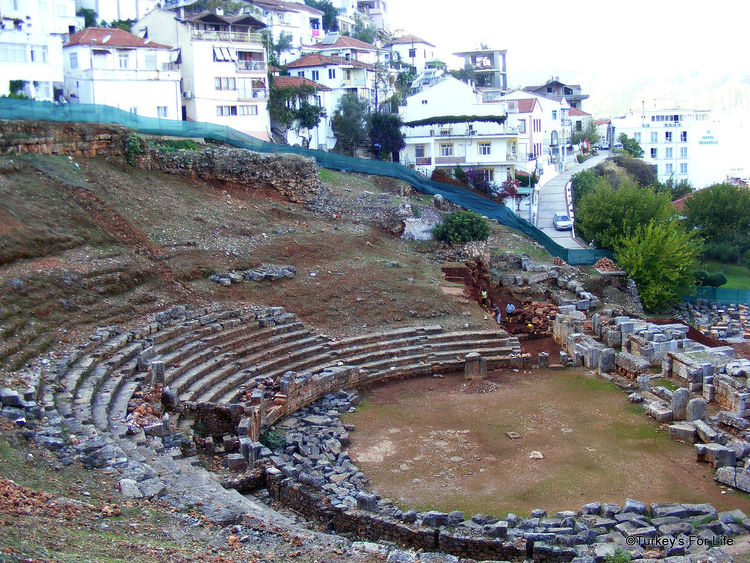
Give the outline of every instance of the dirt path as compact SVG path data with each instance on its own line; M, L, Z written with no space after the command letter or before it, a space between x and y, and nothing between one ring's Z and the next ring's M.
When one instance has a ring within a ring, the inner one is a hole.
M576 510L591 501L622 503L628 496L647 502L710 502L720 510L735 508L750 511L750 500L745 495L724 491L712 480L713 472L707 464L697 464L692 447L670 440L665 427L660 427L627 403L624 395L609 384L569 370L549 372L540 371L511 373L490 379L498 388L487 394L470 394L461 389L466 385L461 376L438 379L424 378L391 384L373 390L351 419L355 426L350 453L381 495L392 498L403 507L501 515L508 511L527 513L535 508ZM532 451L542 452L543 459L529 459ZM506 437L508 431L522 435L518 440Z

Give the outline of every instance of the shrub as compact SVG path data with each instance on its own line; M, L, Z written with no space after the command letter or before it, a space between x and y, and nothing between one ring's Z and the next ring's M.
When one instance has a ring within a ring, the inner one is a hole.
M593 190L597 181L597 175L594 170L589 169L589 170L582 171L576 174L572 177L572 197L574 206L577 205L582 197Z
M455 186L466 187L466 185L461 183L455 179L449 174L444 170L435 168L431 175L431 179L434 181Z
M657 165L651 165L640 159L623 154L614 158L614 162L621 167L641 186L652 186L658 184Z
M125 145L126 160L131 166L135 166L135 155L144 152L142 138L134 132L130 130L125 139Z
M259 440L262 444L272 450L276 450L284 448L286 445L286 439L285 434L282 430L274 429L269 429L262 433Z
M711 272L704 270L699 270L694 273L697 286L718 287L727 283L727 278L721 271Z
M468 184L468 180L466 172L459 164L453 169L453 175L455 179L459 182L463 184Z
M466 177L469 185L476 190L487 195L493 195L496 190L494 184L486 179L483 171L477 168L471 168L466 171Z
M577 153L576 158L579 164L585 161L586 160L586 156L583 154L578 154Z
M480 215L472 211L457 211L448 215L444 220L442 224L438 225L434 228L433 233L436 239L454 244L459 243L461 244L473 240L485 240L489 237L490 231L487 221Z
M631 234L623 236L617 243L615 249L615 259L636 282L644 308L649 311L663 310L673 304L683 295L690 292L695 283L694 273L701 250L701 246L695 234L686 232L678 221L659 222L652 220L646 225L638 225Z
M742 255L741 248L729 242L710 242L705 245L702 260L704 261L713 259L718 260L723 263L739 263Z

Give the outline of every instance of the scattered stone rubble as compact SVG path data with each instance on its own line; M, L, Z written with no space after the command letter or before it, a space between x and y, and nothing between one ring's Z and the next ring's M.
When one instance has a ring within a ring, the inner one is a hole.
M678 316L690 321L703 334L717 339L736 338L750 339L750 311L746 305L721 305L717 303L710 303L705 300L697 300L695 304L683 303L678 310Z
M254 270L236 271L232 270L228 272L212 274L209 278L212 281L224 286L228 286L245 281L274 281L282 279L292 279L296 274L296 269L290 265L282 266L265 264Z

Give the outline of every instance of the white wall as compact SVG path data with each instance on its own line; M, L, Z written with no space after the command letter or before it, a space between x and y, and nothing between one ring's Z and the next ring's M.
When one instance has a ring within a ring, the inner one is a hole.
M118 20L136 20L143 17L157 6L160 0L76 0L76 6L78 9L83 8L94 10L97 14L97 23L104 21L108 23Z

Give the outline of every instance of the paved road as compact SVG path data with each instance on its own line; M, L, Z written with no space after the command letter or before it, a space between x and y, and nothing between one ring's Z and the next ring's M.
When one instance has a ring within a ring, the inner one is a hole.
M537 220L537 226L559 244L566 248L581 248L582 245L572 238L571 231L558 231L554 229L552 221L555 213L560 212L567 213L565 193L565 187L573 175L581 171L595 166L610 156L609 151L602 151L596 156L588 159L582 163L574 165L561 174L552 178L540 187Z

